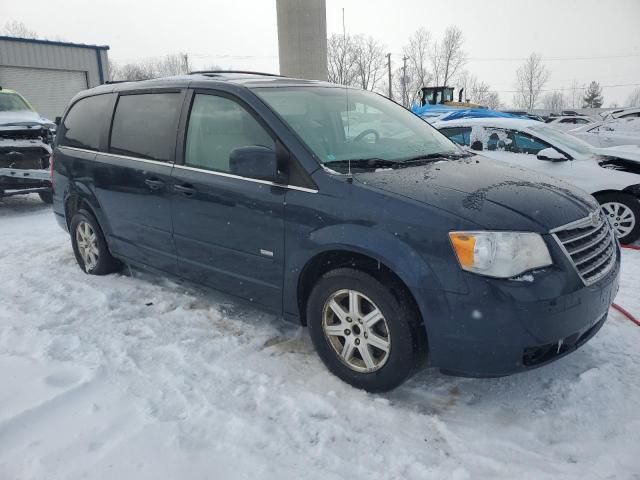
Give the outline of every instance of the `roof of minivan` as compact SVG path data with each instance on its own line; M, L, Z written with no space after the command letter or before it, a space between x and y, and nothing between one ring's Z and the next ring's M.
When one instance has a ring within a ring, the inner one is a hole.
M218 84L233 84L247 88L266 87L311 86L346 88L344 86L322 81L293 78L267 74L244 72L205 72L137 81L108 83L82 92L77 97L113 92L157 88L183 87L187 86L196 87L208 87Z

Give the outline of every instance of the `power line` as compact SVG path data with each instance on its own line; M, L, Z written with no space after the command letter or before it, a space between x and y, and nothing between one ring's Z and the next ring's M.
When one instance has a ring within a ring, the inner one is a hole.
M574 57L542 57L542 61L570 61L593 60L612 59L621 58L640 57L640 54L629 54L627 55L594 56ZM530 57L498 57L494 58L484 57L468 57L468 60L473 61L525 61Z
M556 91L579 90L586 90L589 86L585 86L581 87L574 87L576 88L571 87L553 88L539 90L542 92ZM632 83L628 84L603 85L599 87L606 88L622 87L633 86L640 86L640 83ZM501 93L518 93L517 90L491 90Z
M586 56L564 57L542 57L542 61L574 61L591 60L614 59L618 59L636 57L640 57L640 52L635 54L616 55L600 56ZM469 61L525 61L530 57L467 57L466 59ZM403 55L399 53L394 53L394 55Z

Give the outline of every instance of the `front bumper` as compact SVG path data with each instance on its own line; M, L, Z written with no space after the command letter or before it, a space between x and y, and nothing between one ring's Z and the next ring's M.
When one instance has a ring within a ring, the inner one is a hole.
M477 377L503 376L537 367L558 359L580 347L594 335L604 323L609 309L617 293L620 267L620 252L616 251L616 263L610 272L596 283L586 286L565 270L553 268L533 273L533 281L494 280L471 274L466 277L469 287L469 294L446 293L448 318L437 318L427 323L430 351L430 364L452 374Z
M50 173L48 169L28 169L0 168L0 197L19 195L28 193L49 192L51 191Z

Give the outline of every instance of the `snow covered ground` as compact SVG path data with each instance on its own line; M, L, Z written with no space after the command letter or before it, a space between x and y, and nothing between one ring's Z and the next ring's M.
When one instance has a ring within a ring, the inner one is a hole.
M0 479L224 479L228 478L365 479L517 479L640 479L640 329L614 311L600 333L581 350L547 367L503 379L463 379L444 376L433 370L424 371L391 394L371 395L347 386L328 373L317 358L305 330L265 314L236 305L224 297L135 271L133 275L87 276L76 267L67 235L56 225L51 210L32 197L0 200ZM640 311L640 253L626 250L618 302L637 315Z

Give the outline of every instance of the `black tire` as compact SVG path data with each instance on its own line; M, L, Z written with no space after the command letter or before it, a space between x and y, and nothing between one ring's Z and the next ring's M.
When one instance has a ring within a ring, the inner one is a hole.
M98 222L92 214L86 210L80 210L73 215L70 225L71 241L75 257L80 268L88 274L97 275L104 275L118 271L122 268L122 264L111 255L103 233ZM77 235L78 228L83 222L89 225L92 230L95 234L97 250L97 262L92 266L88 266L80 252Z
M53 196L52 192L39 192L38 194L40 198L44 203L48 204L52 204L53 202Z
M601 205L613 203L621 204L628 208L633 213L635 225L632 230L628 233L622 236L617 236L621 244L629 244L634 242L640 238L640 200L632 195L624 193L607 193L596 196L596 198ZM616 219L620 217L610 217L611 213L604 210L615 231L616 228Z
M323 275L312 290L307 303L307 322L311 338L318 354L329 370L338 377L352 386L372 392L382 392L392 390L408 379L426 359L427 352L426 343L426 335L413 301L403 288L389 288L373 277L361 271L349 268L344 268L331 271ZM354 290L360 292L370 299L381 312L387 325L390 342L389 352L385 362L379 369L368 373L357 371L347 365L341 358L323 330L323 312L327 301L337 292L342 290Z

